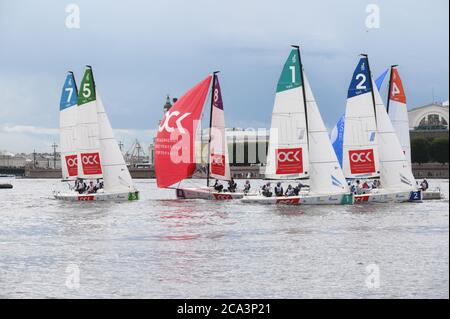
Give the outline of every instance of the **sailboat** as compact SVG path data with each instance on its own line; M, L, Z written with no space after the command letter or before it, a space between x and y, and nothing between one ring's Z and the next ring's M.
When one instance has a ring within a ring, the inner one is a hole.
M266 169L265 174L266 179L277 180L291 180L309 179L309 191L301 193L297 196L270 197L260 196L247 197L242 200L249 203L284 204L352 204L352 197L328 136L327 131L319 111L309 83L304 73L299 46L293 46L289 56L285 63L280 77L277 86L272 118Z
M368 56L363 53L354 72L348 92L345 119L345 125L343 147L343 169L346 178L352 180L379 179L381 184L380 188L372 190L366 194L354 195L356 203L369 202L401 202L421 200L421 192L417 190L414 177L383 103L378 90L372 78Z
M343 148L343 141L345 125L345 115L343 113L332 130L330 136L334 150L337 156L339 163L342 168ZM375 81L377 89L380 90L383 82L386 76L389 71L389 68L379 75Z
M81 90L78 94L73 72L68 72L62 92L60 106L60 139L62 171L63 181L68 182L76 180L92 180L103 179L104 186L95 193L85 194L80 194L72 188L66 192L55 192L54 197L59 200L76 201L120 201L135 200L139 199L139 193L134 186L122 154L114 137L113 131L95 84L91 67L87 66L81 84Z
M243 198L243 193L236 192L218 191L210 185L210 178L225 181L231 180L227 141L225 129L224 108L218 76L218 72L214 72L201 81L180 98L165 115L159 127L155 143L155 170L158 188L175 188L177 199L229 200ZM203 111L208 103L210 104L210 113L209 132L206 187L173 187L174 184L180 183L194 174L197 169L197 161L200 151L196 145L197 129L201 127L201 119ZM210 100L207 98L210 91Z
M409 165L411 165L411 149L410 140L409 123L407 107L407 100L403 84L398 71L398 65L392 65L390 69L390 74L388 90L387 109L389 116ZM436 199L441 199L443 194L437 189L433 190L428 190L422 191L423 200Z

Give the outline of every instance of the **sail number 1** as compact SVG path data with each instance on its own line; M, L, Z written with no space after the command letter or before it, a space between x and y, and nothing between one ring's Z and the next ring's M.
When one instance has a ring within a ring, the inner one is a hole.
M291 71L291 75L292 83L295 83L296 81L296 77L295 66L290 66L289 68Z

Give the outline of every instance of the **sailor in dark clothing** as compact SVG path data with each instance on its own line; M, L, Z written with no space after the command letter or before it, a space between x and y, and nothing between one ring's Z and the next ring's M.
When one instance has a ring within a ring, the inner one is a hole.
M294 192L295 196L298 196L302 188L306 186L306 185L303 184L299 182L297 186L294 188Z
M429 187L429 185L426 179L424 179L421 183L421 185L420 183L421 189L422 191L426 191Z
M250 192L251 186L249 181L248 179L245 183L244 188L244 194L248 194Z
M94 181L90 181L90 183L87 189L87 193L90 194L96 193L95 186L93 182Z
M269 182L263 186L262 189L262 195L266 197L272 197L273 194L272 191L270 182Z
M232 193L236 192L237 186L237 185L233 178L231 178L231 179L228 183L228 191Z
M87 187L86 183L82 180L84 179L77 179L77 181L75 185L75 192L76 190L79 194L83 194L86 191Z
M293 187L291 186L293 185L288 185L288 187L285 193L285 196L295 196L295 191Z
M222 191L224 187L219 181L219 180L216 179L214 186L214 189L218 192L222 192Z
M95 193L96 192L101 189L103 189L103 181L100 181L100 179L97 179L97 182L94 188L95 189Z
M282 182L278 182L275 188L275 196L280 197L284 195L284 191L282 186L281 183Z

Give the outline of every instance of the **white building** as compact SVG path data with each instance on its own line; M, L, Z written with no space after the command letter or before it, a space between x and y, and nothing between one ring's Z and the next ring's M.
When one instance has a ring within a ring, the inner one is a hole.
M410 130L419 130L417 129L430 130L442 129L449 130L449 105L448 101L441 104L437 103L434 103L412 109L408 111L409 122Z

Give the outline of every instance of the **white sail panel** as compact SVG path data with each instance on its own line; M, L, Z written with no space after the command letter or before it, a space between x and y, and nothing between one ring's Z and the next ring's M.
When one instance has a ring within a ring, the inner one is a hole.
M265 175L267 179L296 179L309 177L309 163L308 138L305 109L300 72L300 59L298 49L293 49L286 62L278 82L272 117L266 168Z
M374 106L371 91L370 73L368 67L368 62L366 57L362 57L359 62L354 74L349 88L345 116L345 125L343 147L343 169L345 177L350 179L379 177L379 169L377 132Z
M308 119L309 157L310 169L310 192L317 194L344 194L349 192L347 183L328 135L328 133L322 118L306 75L303 75L306 96L306 100Z
M380 180L382 189L412 191L416 189L415 180L411 168L407 161L405 154L404 154L398 138L382 100L377 88L374 91L376 107L377 123L377 127L379 142Z
M211 130L211 143L209 144L210 164L210 177L223 180L229 180L231 179L226 131L224 109L220 86L217 75L214 74L212 93L212 118L210 130Z
M105 192L125 192L136 191L129 171L114 135L110 122L104 108L104 106L97 89L97 101L96 99L99 131L99 139L101 159L101 164L103 172L104 186Z
M80 87L80 91L78 97L77 118L76 141L78 156L78 177L86 179L95 179L103 177L101 165L101 158L99 140L99 130L95 86L91 68L87 67Z

